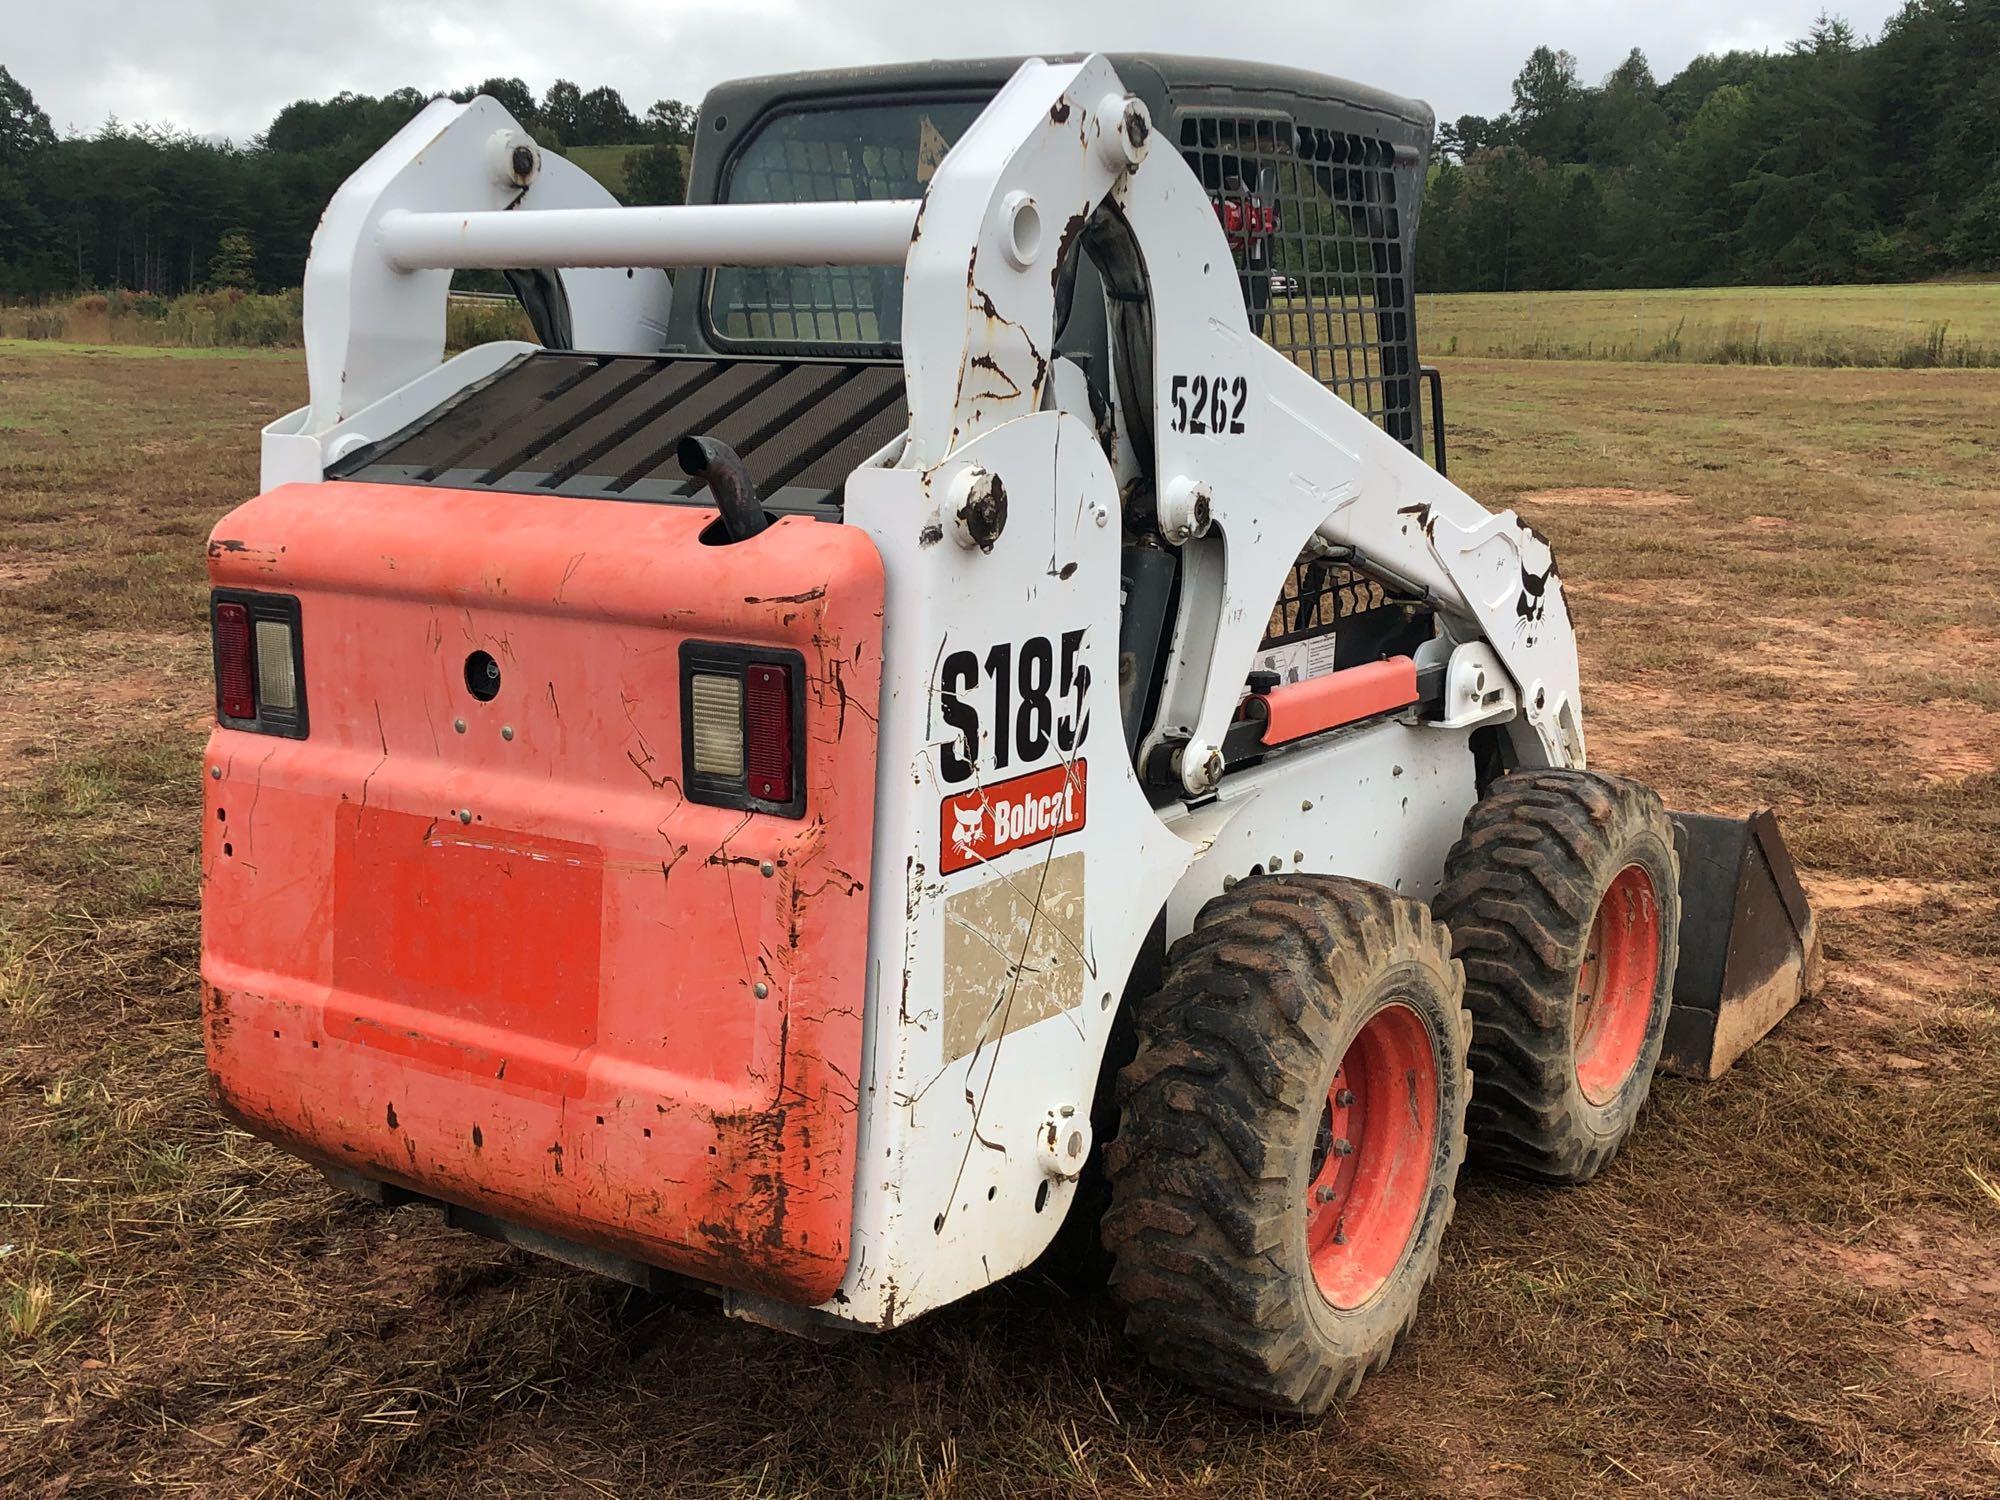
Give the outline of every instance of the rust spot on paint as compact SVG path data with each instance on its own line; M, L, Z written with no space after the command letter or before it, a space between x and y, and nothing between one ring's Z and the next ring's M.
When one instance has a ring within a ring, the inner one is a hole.
M389 1129L393 1131L399 1128L399 1120L392 1101L386 1106L386 1122Z
M217 986L207 986L204 1009L210 1041L219 1043L227 1039L234 1025L227 994Z

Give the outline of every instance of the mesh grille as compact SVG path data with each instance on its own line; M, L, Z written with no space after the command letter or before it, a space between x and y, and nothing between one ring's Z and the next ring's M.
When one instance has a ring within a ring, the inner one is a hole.
M1382 584L1345 563L1323 558L1296 561L1274 608L1259 650L1265 650L1318 636L1334 630L1339 622L1389 606L1395 601Z
M1413 320L1393 145L1382 139L1294 123L1287 114L1188 113L1180 118L1182 156L1207 189L1231 246L1252 326L1262 338L1409 447L1418 448Z

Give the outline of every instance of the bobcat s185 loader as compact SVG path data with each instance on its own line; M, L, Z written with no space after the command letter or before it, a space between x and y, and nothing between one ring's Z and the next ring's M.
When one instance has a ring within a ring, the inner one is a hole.
M487 99L433 102L340 189L316 235L305 287L310 404L265 430L262 493L220 522L209 545L218 719L206 756L203 1016L216 1096L232 1117L379 1201L432 1200L460 1224L637 1281L697 1279L737 1314L785 1326L893 1328L1030 1264L1070 1216L1101 1240L1132 1337L1152 1360L1234 1401L1314 1412L1384 1361L1436 1265L1464 1154L1558 1183L1596 1174L1632 1126L1670 1033L1694 1070L1719 1069L1800 992L1812 925L1773 829L1671 817L1644 786L1587 770L1575 637L1550 545L1511 514L1486 512L1426 459L1409 274L1432 115L1426 107L1302 72L1168 57L913 66L732 83L704 102L689 206L624 209ZM505 271L539 336L441 357L453 269Z

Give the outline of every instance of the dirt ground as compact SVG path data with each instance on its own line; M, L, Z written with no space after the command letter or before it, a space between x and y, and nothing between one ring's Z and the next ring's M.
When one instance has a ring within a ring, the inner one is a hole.
M726 1319L702 1296L646 1296L443 1229L425 1210L377 1211L336 1198L313 1173L224 1125L206 1102L196 1012L198 754L210 710L201 541L218 515L254 488L256 428L302 394L295 357L141 358L4 351L0 373L0 1494L809 1495L2000 1495L2000 506L2000 375L1462 361L1447 367L1456 478L1487 501L1513 503L1557 544L1581 630L1592 759L1656 783L1674 806L1777 809L1824 916L1829 983L1719 1083L1662 1080L1633 1143L1597 1184L1547 1192L1471 1173L1428 1309L1388 1370L1322 1422L1258 1419L1217 1408L1153 1376L1124 1350L1106 1308L1030 1273L888 1337L819 1347Z

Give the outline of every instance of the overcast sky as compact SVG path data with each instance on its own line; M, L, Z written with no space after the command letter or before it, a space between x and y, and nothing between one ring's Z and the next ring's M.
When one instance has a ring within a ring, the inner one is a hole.
M1597 81L1637 44L1664 80L1701 51L1779 48L1808 29L1823 0L1688 0L1639 6L1578 0L1365 0L1287 0L1259 5L1230 0L1005 0L540 0L317 0L0 0L0 61L31 89L59 131L93 129L108 116L248 140L290 99L414 86L430 92L497 75L520 75L539 94L556 77L617 87L637 113L659 96L697 101L710 84L741 75L900 60L1100 49L1177 51L1286 62L1427 99L1443 119L1508 107L1510 81L1529 50L1541 42L1573 51L1587 80ZM1855 0L1829 7L1871 37L1896 6L1891 0Z

